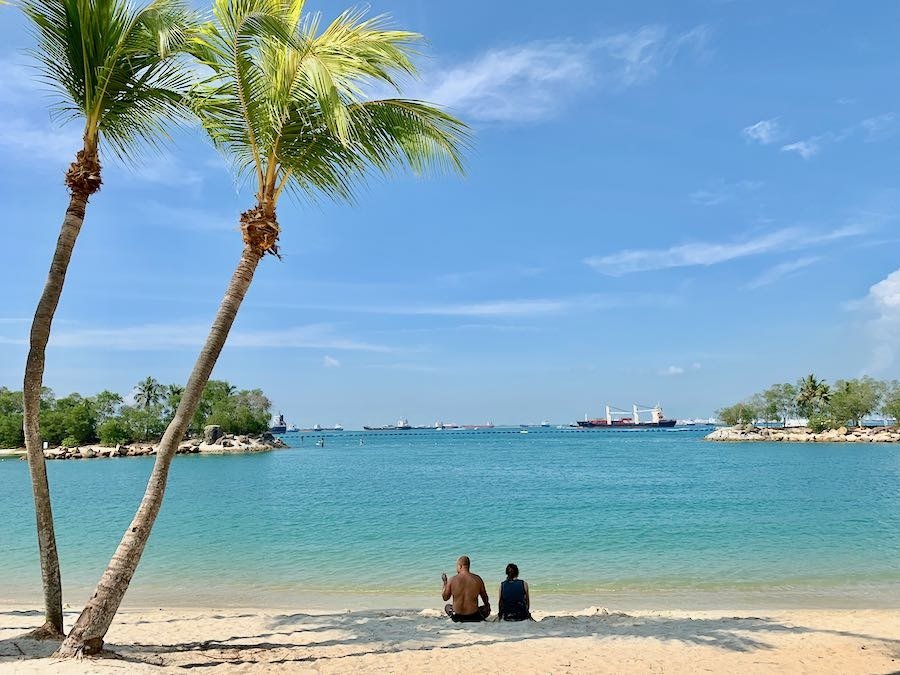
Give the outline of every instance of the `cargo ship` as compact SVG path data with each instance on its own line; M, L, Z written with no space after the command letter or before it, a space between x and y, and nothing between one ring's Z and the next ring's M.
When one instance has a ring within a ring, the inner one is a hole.
M278 417L273 419L269 429L270 433L277 434L283 434L287 432L287 424L284 418L283 414L279 413Z
M609 406L606 406L606 418L590 419L585 415L585 420L578 420L573 426L584 428L655 428L674 427L677 421L673 419L665 419L662 409L659 405L652 408L641 409L634 405L631 412L615 410ZM640 416L641 412L650 412L652 418L648 421L641 421Z
M411 426L406 418L401 418L395 425L377 426L364 426L363 429L369 431L397 431L410 430L415 428ZM427 427L419 427L422 428L429 428Z

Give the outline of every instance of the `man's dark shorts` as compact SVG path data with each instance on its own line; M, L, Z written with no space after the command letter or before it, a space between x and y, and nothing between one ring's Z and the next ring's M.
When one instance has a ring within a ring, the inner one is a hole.
M445 607L445 611L453 622L481 622L485 620L489 614L489 608L484 606L480 607L478 612L471 614L459 614L454 612L452 604L447 604Z

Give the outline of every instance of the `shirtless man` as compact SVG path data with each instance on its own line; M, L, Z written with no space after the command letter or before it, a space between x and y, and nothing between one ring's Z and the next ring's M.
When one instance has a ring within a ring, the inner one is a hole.
M481 577L470 572L470 560L468 556L461 556L457 561L457 573L453 578L448 580L446 573L442 573L443 588L442 597L444 601L450 600L452 595L452 604L445 605L445 611L454 622L477 622L484 621L490 614L490 604L485 585ZM483 605L479 607L478 603L479 595L483 601Z

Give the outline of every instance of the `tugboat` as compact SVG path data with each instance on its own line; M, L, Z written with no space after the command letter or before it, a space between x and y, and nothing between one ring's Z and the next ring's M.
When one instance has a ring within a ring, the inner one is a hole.
M657 428L674 427L677 421L673 419L665 419L661 407L658 405L652 408L639 409L637 405L633 405L631 417L621 417L630 414L626 411L616 410L606 405L606 418L590 419L585 415L585 420L578 420L574 426L585 428ZM651 421L641 421L640 416L641 412L651 412Z
M277 418L274 418L270 427L269 432L275 434L283 434L287 432L287 424L282 413L278 414Z

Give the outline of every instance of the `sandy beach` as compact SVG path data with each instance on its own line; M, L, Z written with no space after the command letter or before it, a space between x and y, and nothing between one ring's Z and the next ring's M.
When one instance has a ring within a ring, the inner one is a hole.
M545 673L694 673L699 672L784 673L900 673L900 612L885 610L834 610L650 612L592 608L576 612L536 613L536 622L463 625L450 623L437 609L337 611L308 613L259 610L127 610L120 612L107 637L107 658L60 662L51 658L54 646L17 638L40 623L41 613L25 606L0 609L0 670L7 672L155 672L199 668L204 672L288 672ZM66 612L67 627L77 614Z

